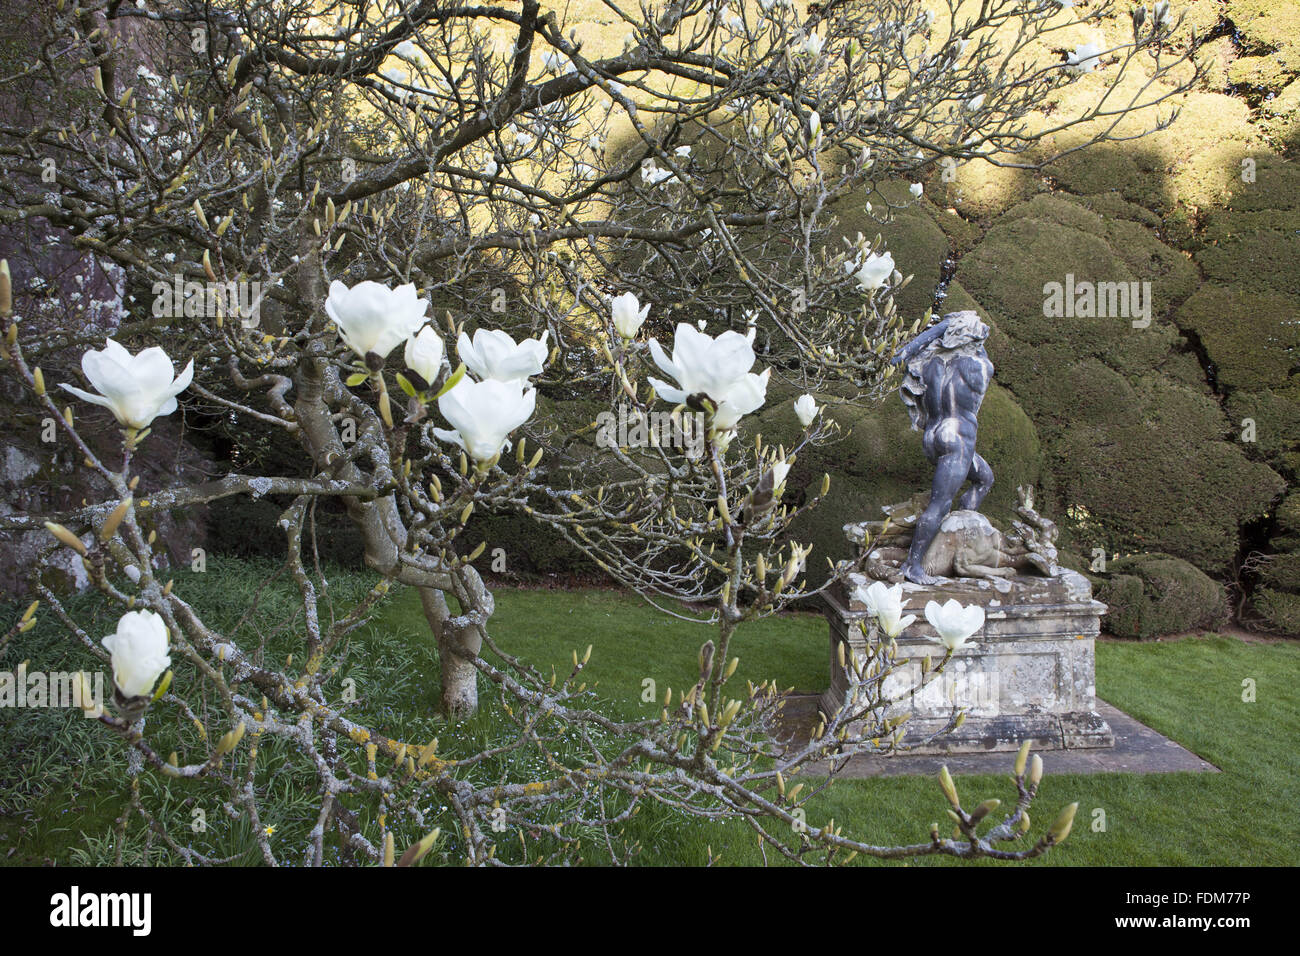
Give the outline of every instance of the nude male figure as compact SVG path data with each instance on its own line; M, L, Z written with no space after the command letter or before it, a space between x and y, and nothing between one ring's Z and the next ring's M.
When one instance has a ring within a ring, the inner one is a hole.
M977 510L993 485L993 473L987 462L976 451L977 415L994 371L983 345L990 331L972 310L948 314L899 350L892 362L907 369L899 392L911 415L914 429L923 431L922 448L935 467L929 504L917 520L908 556L900 570L907 580L924 585L938 581L923 570L922 561L959 489L969 478L971 485L958 504L961 509Z

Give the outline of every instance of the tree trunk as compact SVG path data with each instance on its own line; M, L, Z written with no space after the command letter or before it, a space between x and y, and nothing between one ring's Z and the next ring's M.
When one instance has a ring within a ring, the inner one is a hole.
M405 550L407 532L392 494L368 500L350 497L343 501L352 521L363 537L366 564L399 582L416 587L438 647L442 675L441 702L443 713L454 718L470 715L477 709L477 670L472 663L481 648L482 631L495 606L491 596L472 566L450 571L432 555L411 555ZM294 406L302 440L320 470L351 482L364 482L368 480L356 463L346 459L346 450L333 420L331 406L347 400L333 369L328 368L318 354L309 354L301 362L296 379L297 396ZM356 440L378 444L378 419L358 401L348 408L356 417L366 419L371 433L362 428ZM465 611L460 616L451 617L443 592L450 589L456 593ZM392 480L391 474L376 474L368 479L375 486ZM372 456L369 460L384 460L384 456Z
M480 653L482 640L477 626L463 617L451 619L443 592L433 588L420 588L419 593L426 617L437 640L441 672L440 689L440 708L449 719L458 719L471 715L477 710L477 670L472 661Z

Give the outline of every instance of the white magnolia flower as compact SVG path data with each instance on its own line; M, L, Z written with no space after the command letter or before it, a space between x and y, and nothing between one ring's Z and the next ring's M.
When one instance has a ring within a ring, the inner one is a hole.
M549 331L543 332L540 340L529 338L517 343L505 331L481 329L475 331L472 341L463 331L457 340L457 350L460 360L481 379L511 383L521 387L526 386L528 377L542 372L548 353L546 342Z
M544 68L549 72L556 73L564 73L571 72L574 68L565 55L557 51L551 50L545 50L542 54L542 60Z
M812 138L816 139L820 138L821 130L821 117L817 110L810 111L809 122L810 131Z
M972 112L976 112L980 110L984 102L985 98L985 94L980 94L964 101L964 106L967 111Z
M804 394L794 401L794 411L801 425L806 428L810 425L820 410L811 394Z
M681 145L676 147L674 151L675 155L679 158L685 159L690 157L691 151L691 145Z
M729 329L714 338L686 323L679 323L676 328L671 360L654 338L649 343L651 353L657 365L678 382L677 387L652 377L647 379L662 399L676 404L685 403L690 396L704 394L715 403L714 428L721 431L733 429L741 417L761 407L765 400L770 368L759 375L749 371L756 360L750 337Z
M1075 50L1068 55L1067 68L1070 72L1077 74L1084 74L1089 73L1096 69L1099 64L1102 47L1095 43L1088 43L1077 46Z
M503 381L492 379L476 382L465 378L437 400L440 411L455 430L433 429L437 437L460 446L476 462L488 462L497 457L508 443L508 435L531 417L535 409L536 389L523 387L520 381Z
M644 183L653 186L675 177L671 170L659 168L653 158L649 158L640 165L641 176Z
M969 638L982 628L985 622L985 611L977 605L963 606L953 598L942 605L935 601L928 602L924 611L926 619L938 634L938 641L946 647L955 651L967 646Z
M605 149L605 143L598 134L592 134L588 139L587 143L588 147L592 152L599 153L603 153Z
M114 682L125 698L148 695L171 662L168 653L168 632L162 617L149 609L126 612L119 620L115 634L104 637L101 641L110 653Z
M889 587L880 581L875 581L868 588L856 587L855 596L866 605L869 613L875 618L882 632L891 639L896 638L917 619L915 615L903 616L903 588L901 584Z
M853 271L861 289L868 292L873 291L881 287L889 280L896 268L891 252L868 254L860 264L852 262L846 263L846 267L849 271Z
M1169 20L1169 4L1168 0L1162 0L1159 2L1155 3L1153 21L1156 27L1166 26Z
M420 61L422 57L422 53L417 45L408 39L398 44L393 48L393 53L398 56L404 59L416 61Z
M626 292L614 298L611 303L613 323L619 334L626 339L633 339L645 321L650 309L650 305L641 306L638 299L634 293Z
M484 165L483 170L485 176L489 178L495 177L500 167L495 158L489 158Z
M406 366L420 376L426 384L432 384L440 374L444 350L444 341L432 326L426 325L417 334L407 338L404 355Z
M772 369L768 368L760 374L749 373L732 385L721 400L713 419L714 430L725 431L733 431L743 416L757 410L763 405L766 399L766 390Z
M349 288L341 281L336 280L331 283L325 307L327 313L334 322L344 343L363 359L371 352L384 359L395 347L417 331L424 323L428 302L418 298L414 284L408 283L393 289L379 283L367 280Z
M909 187L909 192L913 197L918 198L923 194L923 184L918 182L916 183L912 183Z
M817 32L812 32L805 37L801 45L801 49L804 54L811 56L815 58L820 56L824 47L825 41L823 37Z
M127 428L142 429L148 426L155 417L168 415L177 409L176 395L189 386L193 376L193 359L175 378L172 361L161 347L149 347L134 356L112 339L107 339L104 351L89 350L82 356L82 369L90 383L100 394L94 394L64 383L60 387L85 400L109 409L120 423Z
M580 162L575 164L573 168L576 179L583 180L595 179L598 174L597 168L587 163Z

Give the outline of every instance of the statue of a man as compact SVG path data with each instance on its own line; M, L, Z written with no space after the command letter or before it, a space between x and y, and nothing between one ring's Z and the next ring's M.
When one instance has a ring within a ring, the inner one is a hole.
M953 498L968 478L972 485L960 500L960 509L976 510L994 484L991 467L976 451L977 415L994 370L983 345L990 331L973 310L947 314L899 350L892 361L905 368L905 377L899 392L908 408L914 429L923 431L922 448L935 467L929 503L917 520L908 556L900 571L908 580L920 584L933 584L937 579L923 570L923 559L952 505Z

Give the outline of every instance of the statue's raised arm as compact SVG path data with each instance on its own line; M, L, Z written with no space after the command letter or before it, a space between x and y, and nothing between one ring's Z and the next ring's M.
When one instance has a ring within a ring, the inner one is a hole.
M927 328L899 349L891 360L893 365L903 365L928 344L944 335L949 325L949 318L945 318Z

